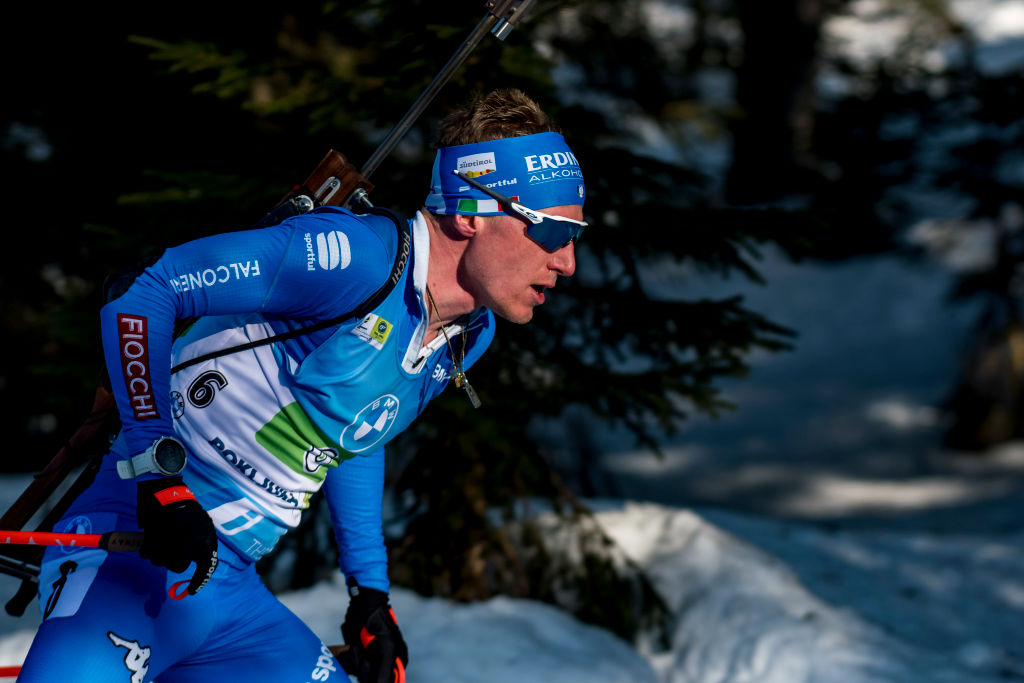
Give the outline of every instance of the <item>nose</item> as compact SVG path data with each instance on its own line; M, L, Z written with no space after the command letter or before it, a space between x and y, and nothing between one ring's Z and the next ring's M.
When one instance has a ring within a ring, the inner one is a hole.
M569 277L573 275L575 271L575 244L571 242L564 247L552 253L549 265L551 269L562 276Z

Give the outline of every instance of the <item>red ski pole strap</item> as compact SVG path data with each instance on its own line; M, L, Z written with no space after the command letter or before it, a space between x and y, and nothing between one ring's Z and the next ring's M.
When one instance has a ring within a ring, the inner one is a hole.
M184 500L196 500L195 497L188 487L184 485L179 485L155 492L154 496L161 505L164 506Z
M175 583L168 589L168 596L175 600L181 600L189 596L188 585L191 579L186 579Z

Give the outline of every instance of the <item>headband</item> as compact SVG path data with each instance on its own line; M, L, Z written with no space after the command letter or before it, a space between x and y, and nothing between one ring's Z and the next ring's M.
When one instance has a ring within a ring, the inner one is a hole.
M560 133L545 132L472 144L447 147L438 150L432 171L431 190L425 202L426 208L434 213L446 215L454 214L494 216L503 214L496 200L465 183L454 174L456 170L530 208L539 210L556 206L584 204L585 186L579 164Z

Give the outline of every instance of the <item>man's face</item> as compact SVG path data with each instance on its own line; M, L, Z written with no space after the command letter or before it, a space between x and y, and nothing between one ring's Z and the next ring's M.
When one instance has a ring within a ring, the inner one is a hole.
M558 276L571 276L575 270L574 243L569 244L553 253L548 252L527 237L525 232L526 224L523 220L509 215L486 217L478 233L469 242L460 278L467 278L463 285L472 292L478 304L485 306L504 319L521 324L532 320L534 307L544 303L546 297L545 290L555 286ZM540 209L546 213L582 220L582 208L576 204Z

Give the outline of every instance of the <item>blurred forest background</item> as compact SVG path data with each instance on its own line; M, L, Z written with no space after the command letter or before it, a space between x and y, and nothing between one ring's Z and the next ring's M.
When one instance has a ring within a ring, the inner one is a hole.
M686 283L731 275L758 282L761 253L769 248L795 260L832 263L890 251L914 260L947 256L974 245L951 296L980 300L976 342L961 368L950 368L945 438L956 449L979 449L1022 435L1021 389L1024 337L1020 314L1024 168L1021 74L985 59L975 30L943 0L566 0L541 0L532 15L504 44L488 37L374 177L373 203L413 214L427 193L434 122L475 92L515 86L531 94L561 123L587 176L589 229L578 250L578 275L560 288L528 327L500 324L497 342L471 374L484 406L474 412L460 392L447 392L392 449L393 525L402 529L392 549L394 580L422 592L472 600L499 592L545 598L625 634L636 630L636 610L587 597L622 586L643 605L639 613L656 613L657 598L615 554L576 496L602 495L598 457L603 448L658 447L691 416L733 409L717 391L721 379L742 377L755 350L786 353L800 333L747 308L741 296L688 298ZM34 471L43 467L86 414L101 371L97 319L104 276L184 240L253 224L332 147L361 164L484 14L480 2L299 2L273 7L185 1L168 7L116 10L74 5L54 13L24 2L7 10L2 43L6 98L0 110L7 224L0 298L7 357L1 377L7 472ZM551 500L577 529L573 542L588 560L582 567L567 565L526 526L502 527L491 512L511 521L523 500ZM285 545L286 567L267 568L282 586L309 583L331 564L312 561L330 541L322 514L310 514L305 530ZM851 52L841 39L843 22L856 12L903 27L878 37L886 49ZM566 422L556 459L534 426L541 419ZM587 436L589 424L614 424L630 443L602 444ZM670 295L650 285L651 274L669 272L679 284Z

